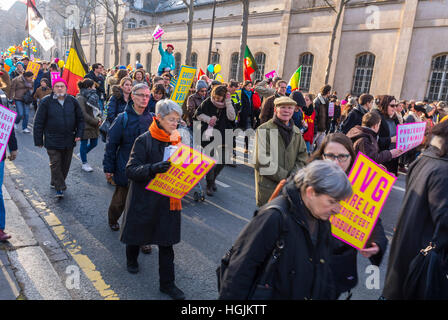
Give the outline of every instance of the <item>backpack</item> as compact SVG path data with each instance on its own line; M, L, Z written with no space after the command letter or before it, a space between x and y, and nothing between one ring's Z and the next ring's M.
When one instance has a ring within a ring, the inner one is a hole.
M261 270L257 276L248 296L248 300L267 300L272 299L273 290L272 281L274 271L279 258L281 255L284 248L284 241L285 227L287 216L285 205L285 201L280 202L282 198L278 197L276 200L269 203L263 208L263 211L271 209L274 209L280 212L282 218L280 235L270 255L266 259ZM216 269L218 290L219 293L221 289L221 284L226 275L226 272L231 262L231 259L234 252L234 246L232 246L226 253L221 260L220 266ZM254 212L254 217L259 213L259 209Z

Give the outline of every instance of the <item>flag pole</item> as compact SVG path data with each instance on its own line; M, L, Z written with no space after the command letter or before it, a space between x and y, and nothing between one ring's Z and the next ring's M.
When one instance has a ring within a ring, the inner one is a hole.
M27 25L27 35L28 35L27 39L31 38L30 37L29 30L29 24L30 22L28 20L29 14L28 9L29 11L30 0L27 0L27 7L26 14L27 16L26 21L28 22ZM27 48L28 54L28 55L29 60L31 56L30 55L30 43L28 43L28 50Z

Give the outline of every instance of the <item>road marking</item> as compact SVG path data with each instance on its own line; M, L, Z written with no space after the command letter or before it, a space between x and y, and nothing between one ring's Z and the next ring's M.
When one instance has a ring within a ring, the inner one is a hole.
M38 208L41 212L37 212L42 216L58 238L85 274L102 297L106 300L119 300L118 296L108 284L104 281L100 271L96 270L96 267L87 255L81 253L82 247L71 237L69 237L69 233L62 224L62 223L58 218L48 207L45 202L37 201L33 199L29 199L33 207ZM12 163L7 161L6 165L7 169L12 173L20 174L22 172ZM71 238L74 240L69 240Z
M9 285L11 290L12 290L15 297L19 297L20 294L18 289L15 283L10 276L6 269L6 267L2 262L0 259L0 270L1 270Z
M246 222L250 222L250 220L239 215L214 203L206 199L205 198L205 202L214 206L231 215L241 220Z
M407 191L403 188L397 186L394 186L391 188L404 192Z
M216 180L215 179L216 184L222 187L226 188L230 188L230 186L220 181Z

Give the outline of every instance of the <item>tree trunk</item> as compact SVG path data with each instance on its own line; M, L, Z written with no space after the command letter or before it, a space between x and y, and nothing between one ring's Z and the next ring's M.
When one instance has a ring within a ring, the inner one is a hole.
M97 61L97 22L96 7L94 7L94 42L94 61ZM104 32L106 32L106 25L105 23L105 28ZM106 45L104 42L104 47L106 47Z
M334 42L335 44L336 35L340 20L345 4L349 1L341 0L340 0L339 11L338 9L336 20L332 31L330 45L328 57L328 62L325 75L325 84L328 84L330 74L330 70L332 65L333 60Z
M243 5L242 26L242 31L240 41L240 48L238 64L237 73L237 78L240 83L243 79L243 70L244 58L245 50L247 43L248 28L249 14L249 0L241 0L241 1Z
M113 21L114 42L114 66L120 65L119 64L119 54L120 50L118 38L118 21L114 20L116 21Z
M194 8L194 0L190 0L189 4L186 3L188 10L187 35L187 46L186 53L185 64L190 66L191 64L192 43L193 32L193 28Z

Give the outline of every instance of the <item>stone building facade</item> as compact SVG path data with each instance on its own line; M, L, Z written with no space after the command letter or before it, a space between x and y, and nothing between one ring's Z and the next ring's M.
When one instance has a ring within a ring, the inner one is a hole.
M384 0L380 1L351 0L345 6L340 17L339 26L336 30L329 81L340 96L350 93L357 95L366 92L374 94L390 94L402 99L413 99L448 100L448 0ZM322 0L251 0L250 7L248 45L261 68L256 77L261 78L270 71L274 70L285 79L289 79L298 66L302 65L301 90L316 93L324 83L329 56L329 49L340 0L336 0L335 11ZM127 3L123 11L124 22L120 32L121 51L120 64L134 64L138 61L154 74L160 61L156 41L152 47L152 32L158 24L166 31L162 42L174 44L177 64L185 63L187 29L186 22L188 18L186 8L181 1L156 1L134 0ZM217 1L213 40L212 45L213 63L220 63L222 67L221 75L227 80L236 77L236 67L241 35L242 5L239 0ZM198 0L195 7L193 33L193 64L205 70L207 66L213 1L209 0ZM99 27L100 32L97 36L97 59L110 67L114 62L112 29L108 22ZM91 61L94 52L92 31L86 30L82 42L87 58Z

